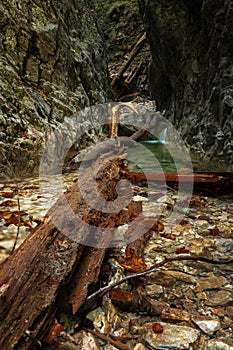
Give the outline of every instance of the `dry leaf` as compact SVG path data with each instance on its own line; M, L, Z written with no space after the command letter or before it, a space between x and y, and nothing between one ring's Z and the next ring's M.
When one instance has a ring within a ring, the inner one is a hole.
M11 192L0 192L0 196L4 197L5 198L13 198L15 195L15 193Z
M116 262L122 267L129 271L134 272L139 272L145 270L147 267L142 258L139 257L133 249L129 249L127 250L126 251L126 257L124 258L115 258Z
M3 201L0 205L1 206L15 206L17 203L14 201L10 200L7 200Z
M160 220L156 220L152 218L146 218L144 221L145 228L146 227L148 227L148 229L152 229L154 231L159 232L163 232L164 230L164 225Z
M184 247L179 248L177 251L176 249L176 254L188 254L190 251Z
M49 330L49 331L45 337L44 340L47 344L54 345L56 346L57 344L57 338L63 331L64 333L64 327L55 319L54 323Z
M163 237L167 239L173 240L177 240L176 239L177 236L174 234L165 233L160 236Z
M158 323L154 323L153 322L152 327L153 332L158 333L162 333L164 329L162 325L161 324L157 322Z
M153 230L157 232L163 232L164 230L164 225L160 220L156 220L158 221L155 221L152 227L151 226L152 230Z
M210 232L212 236L219 236L220 232L217 226L216 226L213 228L209 229Z

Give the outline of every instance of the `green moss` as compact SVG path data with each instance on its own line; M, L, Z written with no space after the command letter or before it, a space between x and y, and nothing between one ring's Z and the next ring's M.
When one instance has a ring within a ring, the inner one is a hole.
M119 52L122 58L127 54L128 48L133 46L137 40L143 33L143 26L141 17L139 13L138 4L137 0L119 0L115 1L109 0L95 0L95 7L98 15L98 19L104 34L105 41L106 47L108 52L109 62L114 62L115 55L119 56Z
M108 11L107 10L107 15L110 16L114 14L115 11L116 13L122 11L122 9L126 9L124 8L128 6L129 1L123 0L125 1L117 1L110 5Z

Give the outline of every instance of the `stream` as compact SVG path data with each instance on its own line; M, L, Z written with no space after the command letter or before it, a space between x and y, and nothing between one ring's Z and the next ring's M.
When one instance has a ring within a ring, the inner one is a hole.
M39 222L40 223L47 211L55 202L57 197L56 192L56 185L59 175L53 175L52 179L43 184L44 189L47 185L47 190L41 193L40 184L40 180L37 176L21 180L16 183L11 181L5 182L0 182L0 259L5 258L9 253L14 243L18 225L18 218L19 204L21 212L18 246ZM128 148L129 169L133 171L155 172L158 171L175 171L192 172L192 163L188 160L183 158L184 154L174 146L170 144L169 147L165 144L160 142L157 143L143 142ZM77 171L64 173L62 178L64 191L69 187L77 176ZM199 168L196 163L194 169Z
M145 290L152 303L159 302L163 307L160 314L151 316L141 313L130 313L115 307L107 295L103 300L103 305L90 312L88 316L97 331L103 334L107 328L109 333L118 336L125 337L130 349L195 349L231 349L233 310L232 264L228 265L215 265L201 262L175 261L167 265L165 270L148 275L146 279ZM223 196L211 197L200 195L193 195L186 215L169 230L169 211L177 200L177 191L170 189L164 189L155 184L149 188L135 187L134 201L141 201L144 216L155 217L160 210L162 214L162 229L155 230L145 246L144 255L145 262L148 267L169 257L175 257L190 254L207 257L216 260L225 260L232 259L233 244L232 239L233 209L232 194ZM40 191L40 180L37 176L19 181L0 182L0 260L5 259L10 253L14 243L19 223L19 235L17 246L28 236L39 223L43 221L43 217L56 200L56 185L59 175L53 175L45 180L42 187L48 191ZM136 163L141 165L139 170L154 171L173 171L177 169L185 171L186 163L176 153L176 165L164 144L147 144L131 150L134 154L129 154L130 163L129 167L133 169ZM103 340L98 341L89 333L82 331L74 335L75 339L81 339L84 345L78 348L110 350ZM108 264L109 268L113 266L115 272L108 275L105 283L110 284L126 276L123 268L116 264L115 258L110 256ZM77 177L77 171L62 174L64 192L70 186ZM163 328L163 332L157 334L151 329L158 324ZM92 340L97 346L93 347L87 346ZM150 191L151 201L144 195ZM124 225L117 228L119 236L121 229ZM152 159L158 159L159 163L154 161L150 164ZM124 247L120 253L124 256ZM19 219L19 205L21 214Z

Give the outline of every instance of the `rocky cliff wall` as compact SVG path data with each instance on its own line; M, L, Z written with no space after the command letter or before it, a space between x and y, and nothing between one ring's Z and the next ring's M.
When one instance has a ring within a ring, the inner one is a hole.
M229 0L177 0L173 1L167 0L147 0L139 2L151 46L153 59L150 72L151 93L153 98L157 101L160 110L166 109L169 117L177 128L179 128L183 137L191 147L191 149L206 159L213 158L225 161L229 164L233 164L233 47L232 43L233 21L233 3Z
M92 0L35 0L31 1L21 0L2 0L0 4L0 124L1 170L4 174L6 167L11 169L13 173L22 170L32 171L39 162L45 133L51 126L55 126L66 117L87 106L105 102L108 94L107 64L103 42L93 6Z

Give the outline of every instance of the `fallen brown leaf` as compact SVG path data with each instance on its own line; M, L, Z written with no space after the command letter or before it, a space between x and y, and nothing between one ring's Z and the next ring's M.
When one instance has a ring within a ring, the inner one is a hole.
M143 259L139 257L133 249L130 249L126 250L126 257L124 258L115 258L116 262L122 267L131 272L138 272L142 271L147 268L147 266L143 260Z
M162 325L161 324L157 322L158 323L154 323L153 322L152 327L153 332L158 333L162 333L164 329Z

